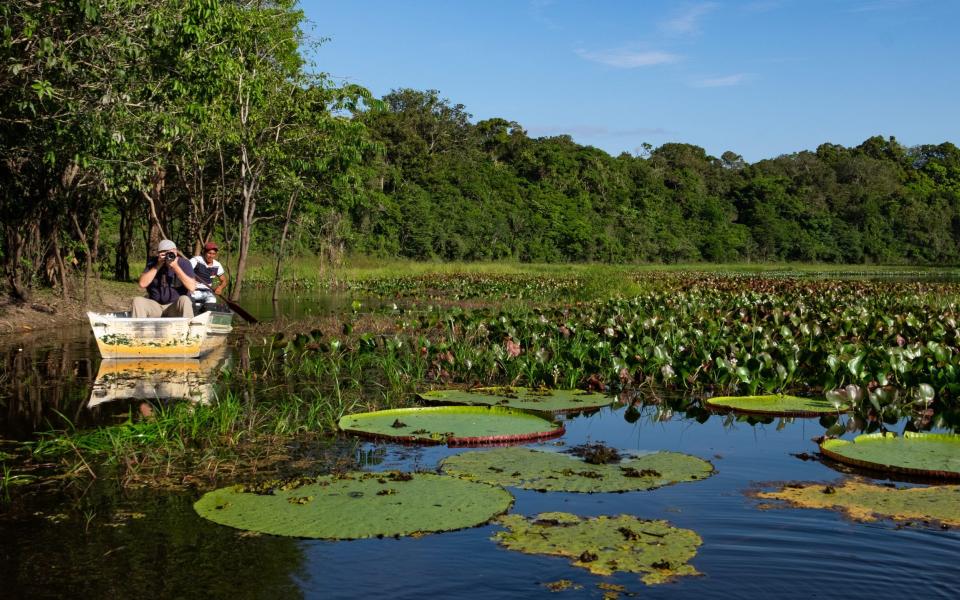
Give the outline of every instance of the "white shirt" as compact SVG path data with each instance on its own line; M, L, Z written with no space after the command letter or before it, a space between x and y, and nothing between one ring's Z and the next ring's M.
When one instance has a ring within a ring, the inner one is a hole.
M209 265L202 256L196 256L190 259L191 265L196 269L197 265L201 264L205 265L210 272L212 278L214 276L218 277L222 276L225 272L221 264L218 260L214 260ZM208 290L211 289L208 285L198 281L196 285L197 289L204 289Z

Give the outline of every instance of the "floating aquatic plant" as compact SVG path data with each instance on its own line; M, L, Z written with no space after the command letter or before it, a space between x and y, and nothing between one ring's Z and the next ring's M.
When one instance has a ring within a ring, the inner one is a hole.
M568 413L595 410L613 403L615 399L607 395L576 389L555 389L504 386L500 387L485 387L462 390L453 389L428 391L419 394L420 398L429 402L438 402L454 404L501 406L513 408L555 413Z
M498 487L435 474L390 472L382 473L356 472L337 476L322 476L309 483L301 481L271 483L251 487L233 486L210 491L193 505L199 515L217 523L239 529L284 536L343 540L448 531L479 525L508 510L514 500L508 492Z
M755 493L757 498L782 500L798 508L831 509L842 510L849 518L862 521L872 521L878 518L886 518L899 521L931 521L947 525L960 526L960 486L954 485L905 488L893 488L857 480L850 480L836 486L817 483L784 486L780 491Z
M443 472L465 478L499 485L546 491L558 491L592 493L597 492L620 492L638 490L648 490L685 481L703 479L713 474L713 467L709 462L693 456L671 452L659 452L626 460L616 464L590 464L578 458L563 454L526 448L502 448L488 451L463 453L449 457L441 462Z
M913 475L944 478L960 478L960 435L906 432L901 438L889 432L859 435L852 442L840 439L827 439L820 443L820 451L830 458L848 464L886 471Z
M599 575L609 575L617 571L643 573L642 580L648 584L664 583L680 576L699 575L698 571L687 562L695 556L702 539L693 531L677 528L662 520L644 520L628 515L582 518L566 513L543 513L531 519L518 515L507 515L498 519L508 530L495 534L494 539L503 547L525 553L569 557L574 565Z
M562 435L565 431L563 425L524 411L498 407L473 407L451 406L447 407L426 407L388 410L348 415L341 418L338 424L341 430L360 435L392 439L398 441L456 445L514 442L546 438Z
M734 396L716 397L706 400L707 406L715 410L730 411L739 413L791 417L816 417L821 415L848 411L851 405L844 403L835 404L824 398L806 398L780 394L756 396Z

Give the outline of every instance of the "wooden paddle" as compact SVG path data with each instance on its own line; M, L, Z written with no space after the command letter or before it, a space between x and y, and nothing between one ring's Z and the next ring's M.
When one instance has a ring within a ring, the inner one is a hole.
M233 311L239 315L250 324L255 324L259 321L238 304L217 293L217 297L230 307Z

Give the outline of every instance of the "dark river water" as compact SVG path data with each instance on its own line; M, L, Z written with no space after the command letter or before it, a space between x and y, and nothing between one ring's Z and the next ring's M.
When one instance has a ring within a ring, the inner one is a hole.
M500 527L491 525L422 537L333 542L250 535L205 521L191 507L199 493L117 488L106 483L94 483L69 505L56 495L38 497L36 511L8 515L0 504L0 597L5 598L507 598L604 597L600 583L618 584L643 598L960 598L960 531L885 521L856 523L833 511L764 507L747 492L787 481L839 482L849 475L815 458L817 447L811 439L825 432L816 419L753 424L712 415L702 423L681 413L665 416L654 407L644 408L636 419L621 407L565 419L566 435L545 445L602 442L623 451L679 451L710 460L718 472L705 480L643 492L608 494L541 493L511 488L516 500L511 512L531 516L544 511L563 511L585 516L629 514L646 519L662 519L697 532L704 541L691 564L703 575L646 587L635 573L600 577L570 565L567 559L524 555L500 548L490 538ZM0 401L0 437L23 440L62 414L83 428L124 418L132 406L128 400L89 403L107 394L95 379L102 366L88 328L80 327L34 336L1 338L4 364ZM434 469L445 456L469 450L368 443L344 438L325 444L324 452L344 455L367 469ZM198 366L185 385L198 386L196 374L231 361L232 345L211 365ZM582 587L553 593L543 584L567 579ZM262 306L255 306L263 317L270 313Z

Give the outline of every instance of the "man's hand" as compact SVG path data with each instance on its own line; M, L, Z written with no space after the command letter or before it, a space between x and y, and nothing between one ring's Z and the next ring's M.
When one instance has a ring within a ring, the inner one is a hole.
M196 289L196 282L194 278L186 275L179 263L179 254L175 251L170 251L177 255L174 260L167 263L190 294Z

